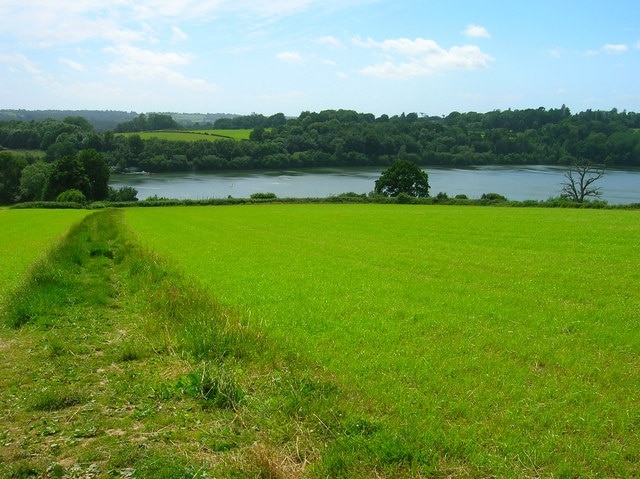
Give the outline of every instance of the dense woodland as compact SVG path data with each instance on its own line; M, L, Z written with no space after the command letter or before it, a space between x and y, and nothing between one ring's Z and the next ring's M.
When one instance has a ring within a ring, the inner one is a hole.
M153 172L233 169L365 166L388 166L398 159L411 161L423 166L519 165L526 164L569 165L581 160L612 167L640 167L640 113L588 110L574 115L564 106L557 109L535 109L461 113L454 112L444 117L432 117L410 113L389 117L344 110L330 110L319 112L303 112L296 118L287 118L281 113L268 117L257 114L224 118L192 124L191 128L252 129L249 141L238 141L230 139L192 141L144 140L134 132L185 128L170 114L142 114L120 123L112 130L100 131L84 116L70 116L60 119L0 121L0 149L41 151L43 155L42 170L65 157L77 157L84 150L96 151L112 171L135 169ZM24 199L20 191L20 178L25 167L36 162L36 152L11 161L5 152L0 171L0 188L4 190L2 201L6 203L9 198Z

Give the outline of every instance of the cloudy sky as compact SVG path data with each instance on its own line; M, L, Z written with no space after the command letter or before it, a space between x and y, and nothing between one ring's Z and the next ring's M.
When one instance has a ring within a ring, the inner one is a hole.
M0 108L49 109L105 109L144 112L218 112L298 115L301 111L345 108L378 115L412 112L440 115L456 111L476 111L569 106L573 112L595 109L640 111L640 0L123 0L0 0Z

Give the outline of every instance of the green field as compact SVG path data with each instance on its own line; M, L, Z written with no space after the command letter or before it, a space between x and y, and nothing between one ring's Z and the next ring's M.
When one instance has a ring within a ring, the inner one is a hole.
M637 211L616 210L354 204L267 204L238 206L107 209L92 214L78 210L0 210L3 237L0 305L0 477L142 477L152 479L231 477L320 478L635 477L640 463L640 348L639 311L640 217Z
M156 138L174 141L201 141L199 140L216 141L222 139L248 140L252 129L246 129L229 130L219 129L212 129L210 130L182 130L160 131L155 131L131 133L124 133L125 136L138 135L144 140L152 138Z
M384 205L266 205L218 208L127 209L126 219L141 241L194 277L225 305L239 310L254 326L264 329L270 338L319 363L372 419L396 432L392 456L412 463L430 457L437 465L433 476L500 477L631 477L640 462L640 363L640 332L638 325L640 306L640 217L636 211L572 210Z
M5 293L15 287L24 275L27 268L31 264L47 250L51 247L55 240L65 234L70 226L89 213L85 210L22 210L0 209L0 273L0 302Z

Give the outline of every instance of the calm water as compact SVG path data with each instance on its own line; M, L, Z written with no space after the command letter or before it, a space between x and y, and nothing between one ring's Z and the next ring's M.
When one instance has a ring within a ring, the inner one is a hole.
M280 197L325 197L346 192L367 193L373 190L375 181L384 168L345 168L323 169L315 168L292 171L273 171L263 170L218 172L214 173L165 173L148 176L140 174L112 175L110 185L116 188L127 185L136 188L140 200L153 196L183 199L198 199L235 197L242 198L258 192L271 192ZM496 192L512 200L543 200L559 195L565 168L543 166L511 167L485 166L466 169L436 168L424 168L429 175L430 194L435 195L439 192L445 192L451 197L464 193L470 198L479 198L483 193ZM605 177L598 181L603 193L602 198L612 204L640 203L640 170L607 170Z

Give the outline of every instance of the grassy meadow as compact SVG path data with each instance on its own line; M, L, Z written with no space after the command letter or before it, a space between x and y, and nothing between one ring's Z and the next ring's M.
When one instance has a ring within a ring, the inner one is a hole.
M93 213L76 210L0 210L3 241L0 328L0 477L95 478L321 478L634 477L640 473L640 364L640 290L640 218L638 211L610 210L354 204L267 204L242 206L109 209Z
M29 266L50 247L55 240L65 234L71 225L79 221L89 213L85 210L44 210L28 209L22 210L0 209L0 269L0 303L5 292L17 286Z
M200 140L215 141L222 139L248 140L252 129L236 129L232 130L220 129L211 129L209 130L182 130L160 131L154 131L131 133L123 133L124 136L138 135L144 140L152 138L156 138L173 141L198 141Z
M639 417L640 292L640 217L636 211L614 211L384 205L267 205L221 208L131 209L125 217L142 242L186 271L226 306L232 307L279 344L319 363L375 424L384 424L395 436L391 451L382 452L440 475L518 477L625 477L637 474L640 461ZM344 450L335 454L346 464L357 463L359 452Z

